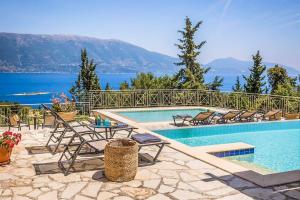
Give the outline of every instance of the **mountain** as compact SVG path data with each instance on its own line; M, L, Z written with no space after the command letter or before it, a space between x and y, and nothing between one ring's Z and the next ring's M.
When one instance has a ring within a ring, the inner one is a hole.
M249 70L248 68L252 66L254 62L250 61L244 61L229 57L230 58L224 58L216 59L206 64L205 66L210 67L211 67L211 70L209 71L209 75L217 75L225 77L228 77L245 75L249 74ZM290 76L296 76L300 74L300 70L295 69L295 68L289 66L278 64L281 66L285 67L287 71ZM274 65L279 63L262 62L265 66L266 64L267 69L271 67L274 67Z
M93 58L98 66L96 71L101 72L120 73L124 72L129 73L144 72L165 73L172 73L178 70L173 64L176 60L175 58L161 54L149 51L140 47L118 40L106 40L88 37L64 35L47 35L27 34L5 33L0 33L0 72L75 72L79 69L80 59L80 50L85 47L88 52L89 58Z
M180 69L173 64L178 59L154 52L152 52L137 46L118 40L106 40L88 37L69 35L49 35L27 34L5 33L0 33L0 72L74 72L78 71L80 62L80 50L85 47L88 52L89 58L93 58L97 65L97 71L104 73L125 73L148 72L163 74L176 72ZM209 78L218 75L224 77L233 77L249 73L248 68L252 65L252 61L244 61L233 58L221 58L212 61L204 66L212 67L208 74ZM287 70L290 75L295 76L300 73L297 69L283 65ZM266 62L264 64L269 68L276 64Z

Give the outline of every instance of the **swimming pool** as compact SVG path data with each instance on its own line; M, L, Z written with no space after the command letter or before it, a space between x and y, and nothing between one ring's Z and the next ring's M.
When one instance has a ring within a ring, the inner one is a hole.
M166 130L159 130L154 132L175 140L192 147L239 142L243 142L255 146L254 155L231 157L235 160L249 163L272 171L273 172L283 172L295 170L300 170L300 120L295 121L277 122L245 123L243 124L223 125L209 126L203 127Z
M156 122L167 121L171 121L173 120L172 116L175 115L189 115L194 116L198 114L199 112L203 112L207 110L203 109L196 108L194 109L180 109L160 110L154 110L134 111L124 111L116 112L128 118L132 119L137 122Z

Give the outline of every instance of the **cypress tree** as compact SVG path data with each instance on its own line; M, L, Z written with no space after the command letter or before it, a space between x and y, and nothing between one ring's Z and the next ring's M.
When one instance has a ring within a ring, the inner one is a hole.
M234 86L232 88L233 91L236 92L242 92L243 90L242 86L240 82L239 76L237 76L236 82Z
M112 90L112 89L109 83L107 83L105 87L105 90L108 91Z
M200 54L200 50L207 41L203 41L198 44L194 41L195 39L195 34L203 22L201 21L197 23L194 27L191 22L189 18L190 17L186 17L185 22L185 26L184 30L180 30L177 32L181 33L182 37L179 41L179 44L175 44L178 48L180 50L180 54L178 54L179 60L175 65L183 67L176 75L174 80L178 82L178 88L195 88L193 89L205 88L204 81L204 76L209 70L209 68L203 68L197 60L197 58Z
M266 66L262 64L262 58L259 51L257 51L256 55L254 55L252 56L253 62L253 66L249 68L250 72L250 74L248 77L244 76L242 77L244 78L246 82L244 86L245 92L250 93L258 93L260 94L265 90L263 89L266 84L264 81L265 77L263 74L265 72L266 68Z
M214 90L218 91L221 89L219 88L223 86L223 82L224 78L217 76L216 75L214 79L211 83L207 84L208 89L210 90Z
M89 61L86 49L82 49L81 52L81 60L80 71L78 75L77 81L75 81L75 83L71 88L69 92L75 97L79 97L84 94L91 90L101 90L99 79L95 71L96 67L96 65L93 60Z

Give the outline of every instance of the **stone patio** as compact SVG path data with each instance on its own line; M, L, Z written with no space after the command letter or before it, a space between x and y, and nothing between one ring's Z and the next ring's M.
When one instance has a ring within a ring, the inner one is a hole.
M62 173L42 174L37 176L33 164L50 163L56 163L59 157L59 153L53 156L51 153L35 154L28 154L26 147L40 145L44 145L49 135L50 129L38 129L40 130L22 131L23 139L21 144L15 148L12 157L12 161L10 165L0 167L0 200L12 199L21 200L36 199L40 200L71 199L82 200L95 199L102 200L106 199L123 200L138 199L161 200L176 199L180 200L187 199L217 199L228 200L267 199L277 200L300 199L300 182L296 183L266 188L262 188L201 161L186 155L168 147L164 148L159 158L160 162L153 165L143 167L139 167L135 180L123 183L117 183L111 182L103 178L96 178L99 173L99 167L102 166L101 160L92 161L88 164L81 164L82 167L94 168L94 170L79 172L75 172L65 177ZM155 149L147 148L147 153L151 154Z

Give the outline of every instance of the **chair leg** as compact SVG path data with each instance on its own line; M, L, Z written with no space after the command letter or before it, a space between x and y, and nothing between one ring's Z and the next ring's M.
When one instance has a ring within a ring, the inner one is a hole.
M156 145L160 148L159 149L153 160L153 163L155 163L163 148L165 144L163 143L159 146L160 145Z
M65 134L66 134L67 130L66 128L65 131L60 135L56 146L52 154L55 154L57 151L63 139Z
M70 140L70 141L64 150L58 162L59 167L61 168L65 176L69 174L70 169L72 168L79 153L81 149L84 145L86 143L80 143L82 144L78 145L74 152L71 152L69 149L70 145L71 147L74 140L75 140L76 136L74 135ZM65 167L63 162L65 157L65 162L67 162L69 166ZM68 159L67 153L70 157Z

